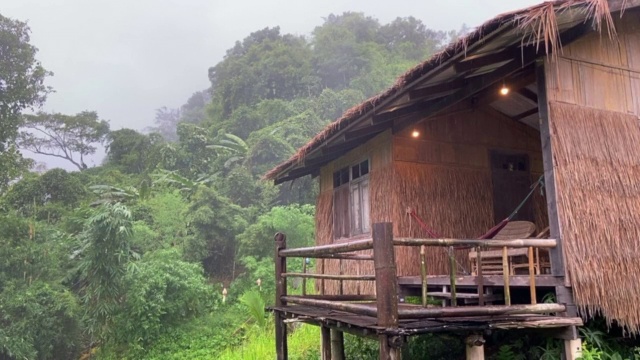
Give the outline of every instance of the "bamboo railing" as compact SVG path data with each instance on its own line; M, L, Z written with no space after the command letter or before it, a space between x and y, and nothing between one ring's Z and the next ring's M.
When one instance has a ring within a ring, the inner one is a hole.
M533 260L533 249L556 247L556 239L525 239L501 240L392 238L392 223L375 223L372 228L372 238L343 243L291 249L286 249L286 237L280 233L276 234L275 264L276 272L276 307L282 307L290 303L333 310L345 311L359 315L377 318L377 326L389 328L398 328L398 319L410 319L467 316L482 316L516 314L534 314L563 312L567 309L561 304L536 304L535 275ZM457 307L456 266L453 251L449 251L451 300L452 307L434 308L427 308L428 284L428 264L426 258L426 247L473 247L477 248L478 268L478 306ZM423 307L399 308L398 283L396 271L394 246L415 246L420 248L421 303ZM374 275L366 275L330 274L314 274L306 272L306 263L303 259L303 273L287 272L286 258L342 259L360 261L374 261ZM491 248L502 249L502 255L505 305L494 305L488 306L484 304L484 277L482 273L482 250ZM529 281L531 296L531 303L526 305L512 305L510 293L510 271L508 263L508 248L528 248L529 260ZM304 281L302 296L287 296L286 278L340 280L340 290L338 295L307 295ZM343 295L343 281L375 281L376 295ZM286 351L286 326L279 326L278 321L283 323L282 319L276 319L276 343L285 345L278 345L278 357ZM393 341L380 339L381 350L392 352L398 349L388 348ZM373 256L354 253L363 250L373 250ZM376 300L375 306L356 302Z

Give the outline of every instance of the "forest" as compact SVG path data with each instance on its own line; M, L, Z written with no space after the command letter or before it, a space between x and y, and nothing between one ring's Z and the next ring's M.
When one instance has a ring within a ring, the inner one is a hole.
M180 108L158 108L153 126L142 132L131 129L110 129L109 121L90 109L74 114L47 113L40 110L52 90L45 82L52 75L40 61L25 21L0 17L0 359L258 359L274 357L272 319L263 311L274 299L273 234L278 231L286 233L291 247L311 245L314 238L315 179L307 178L278 186L260 179L265 172L287 158L341 113L391 85L397 76L465 33L466 27L446 32L432 30L414 17L398 18L387 24L361 13L331 14L307 36L283 34L278 27L257 30L228 49L223 59L208 69L210 87L196 91ZM289 343L291 359L317 359L319 355L319 329L304 325L294 330ZM447 358L460 341L449 338L428 338L414 347L415 356L428 340L432 359ZM348 358L361 359L377 358L376 345L351 338L347 342ZM62 159L78 170L42 169L24 155L34 153ZM88 167L85 160L104 145L107 155L100 166ZM522 338L520 344L500 350L510 359L529 346ZM605 333L593 331L589 335L597 342ZM299 291L300 283L292 283L293 291ZM312 293L313 282L306 283Z

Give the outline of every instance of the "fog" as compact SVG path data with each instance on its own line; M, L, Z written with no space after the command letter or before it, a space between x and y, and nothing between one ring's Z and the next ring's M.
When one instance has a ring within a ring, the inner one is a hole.
M531 5L540 1L532 0L459 0L446 2L397 0L393 1L334 0L308 1L272 0L248 1L195 0L175 1L140 0L132 1L115 0L105 1L68 0L3 0L0 15L28 22L32 31L31 43L39 48L38 58L46 68L55 74L46 82L57 91L49 96L43 110L73 114L85 110L96 110L101 118L109 120L112 129L127 127L140 130L152 124L156 109L163 106L174 108L181 106L193 92L209 87L207 70L222 59L226 50L252 32L267 27L280 26L282 33L309 35L315 26L321 25L327 14L357 11L378 19L384 24L398 17L413 16L421 20L427 27L438 30L459 29L463 23L473 27L500 13ZM100 164L102 154L87 161L90 166ZM68 166L47 159L47 166Z

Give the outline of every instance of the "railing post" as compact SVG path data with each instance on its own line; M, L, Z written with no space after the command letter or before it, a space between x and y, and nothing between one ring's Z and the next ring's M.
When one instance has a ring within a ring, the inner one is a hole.
M530 290L531 304L536 304L537 302L536 284L535 279L534 255L534 251L533 247L529 247L528 251L529 271Z
M396 267L393 242L393 228L392 223L375 223L373 226L373 248L376 285L377 311L377 318L378 326L388 328L398 328L398 289ZM382 360L400 359L401 355L400 348L397 343L392 344L391 338L386 335L379 335L379 358Z
M426 246L422 245L420 248L420 258L421 268L422 298L422 306L427 308L427 299L428 285L427 280L426 257Z
M504 285L504 291L505 305L511 305L510 286L510 271L508 257L508 251L507 247L503 247L502 252L503 277Z
M276 285L275 294L276 292L275 307L277 308L285 306L287 304L283 301L282 297L287 295L287 289L286 278L281 275L286 272L286 257L281 257L279 254L280 250L286 249L286 236L281 233L276 233L274 237L275 241L275 275ZM275 317L276 352L277 356L277 360L288 360L287 334L286 324L284 321L284 314L277 310L274 312Z
M477 257L476 262L477 266L477 270L476 274L478 278L478 306L485 306L484 293L484 281L482 267L482 246L478 246L476 251Z
M450 281L451 305L453 306L457 306L457 295L456 282L457 272L455 256L454 252L453 247L449 247L449 254L450 276Z

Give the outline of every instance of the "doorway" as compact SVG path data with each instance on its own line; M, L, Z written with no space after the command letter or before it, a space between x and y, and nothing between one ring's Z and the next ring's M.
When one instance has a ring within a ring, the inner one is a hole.
M524 153L518 153L501 150L490 150L490 156L493 190L493 202L494 218L496 223L508 217L526 197L530 190L531 183L530 164L529 155ZM512 220L519 220L534 221L533 206L528 200Z

